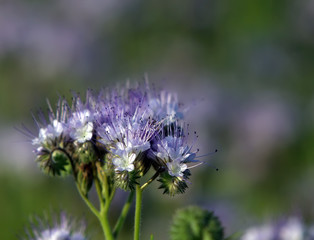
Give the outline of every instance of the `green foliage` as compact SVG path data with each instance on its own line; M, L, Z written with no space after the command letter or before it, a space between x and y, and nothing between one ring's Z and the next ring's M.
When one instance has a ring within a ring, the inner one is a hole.
M224 240L224 232L220 222L218 218L211 212L207 211L195 206L191 206L184 209L178 210L173 219L173 223L171 227L170 236L170 240Z

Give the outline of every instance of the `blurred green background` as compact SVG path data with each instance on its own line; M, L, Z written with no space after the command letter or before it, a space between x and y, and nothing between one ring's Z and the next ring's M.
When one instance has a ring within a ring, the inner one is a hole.
M314 221L314 160L314 2L310 0L255 0L223 1L219 0L129 1L80 0L30 1L5 0L0 2L0 227L0 239L15 239L28 226L29 215L52 211L66 210L72 216L86 219L91 239L101 239L101 231L92 215L85 207L75 190L71 179L50 178L40 173L35 163L31 145L13 128L23 123L32 128L31 112L35 113L40 108L46 109L46 97L54 103L60 94L70 97L72 89L84 93L85 89L112 86L117 82L124 83L126 79L141 81L145 72L156 86L178 92L181 101L191 108L187 117L191 125L199 134L198 146L203 154L213 152L217 147L218 153L202 158L207 163L192 170L191 184L186 194L172 198L162 195L156 184L144 193L144 203L142 237L147 240L152 232L156 239L167 239L171 217L177 208L191 204L198 205L215 212L220 217L228 234L241 230L253 223L293 214L304 217L307 222ZM124 192L118 192L111 214L114 221L126 196ZM120 239L131 239L133 216L131 212Z

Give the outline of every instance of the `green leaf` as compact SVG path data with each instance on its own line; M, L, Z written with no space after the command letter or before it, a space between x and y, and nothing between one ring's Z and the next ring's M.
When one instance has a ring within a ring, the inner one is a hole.
M191 206L184 209L178 210L175 215L173 219L173 223L171 227L170 236L171 240L224 240L224 233L223 228L219 220L213 213L195 206Z

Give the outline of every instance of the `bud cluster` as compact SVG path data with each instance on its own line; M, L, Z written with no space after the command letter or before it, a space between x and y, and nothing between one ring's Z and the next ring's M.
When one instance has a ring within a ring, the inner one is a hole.
M64 98L60 98L55 112L48 101L49 115L47 122L42 112L35 120L38 126L38 135L32 138L32 142L39 166L44 172L54 176L73 174L81 191L86 196L95 179L101 182L105 181L113 188L117 187L126 190L132 190L139 181L150 169L154 169L161 183L160 188L164 189L164 193L172 195L184 192L187 187L186 181L190 175L189 165L196 162L196 151L192 150L193 146L188 143L188 130L183 120L185 110L179 102L175 94L165 91L158 91L150 89L149 85L132 87L128 85L112 90L103 90L97 94L88 89L85 102L78 94L73 94L72 102L68 102Z

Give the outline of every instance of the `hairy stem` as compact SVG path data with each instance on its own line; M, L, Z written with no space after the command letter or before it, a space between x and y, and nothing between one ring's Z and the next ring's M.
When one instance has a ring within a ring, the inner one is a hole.
M100 214L98 210L96 208L90 201L87 196L84 195L81 191L78 185L76 185L79 193L81 197L85 203L93 213L98 219L100 218Z
M146 183L141 186L141 190L143 190L152 182L158 177L161 171L162 170L158 170Z
M131 191L125 204L118 219L113 231L114 238L116 239L121 230L123 226L130 208L134 198L134 191Z
M140 225L142 201L142 190L140 185L136 185L136 201L135 212L134 229L134 240L139 240L140 238Z

